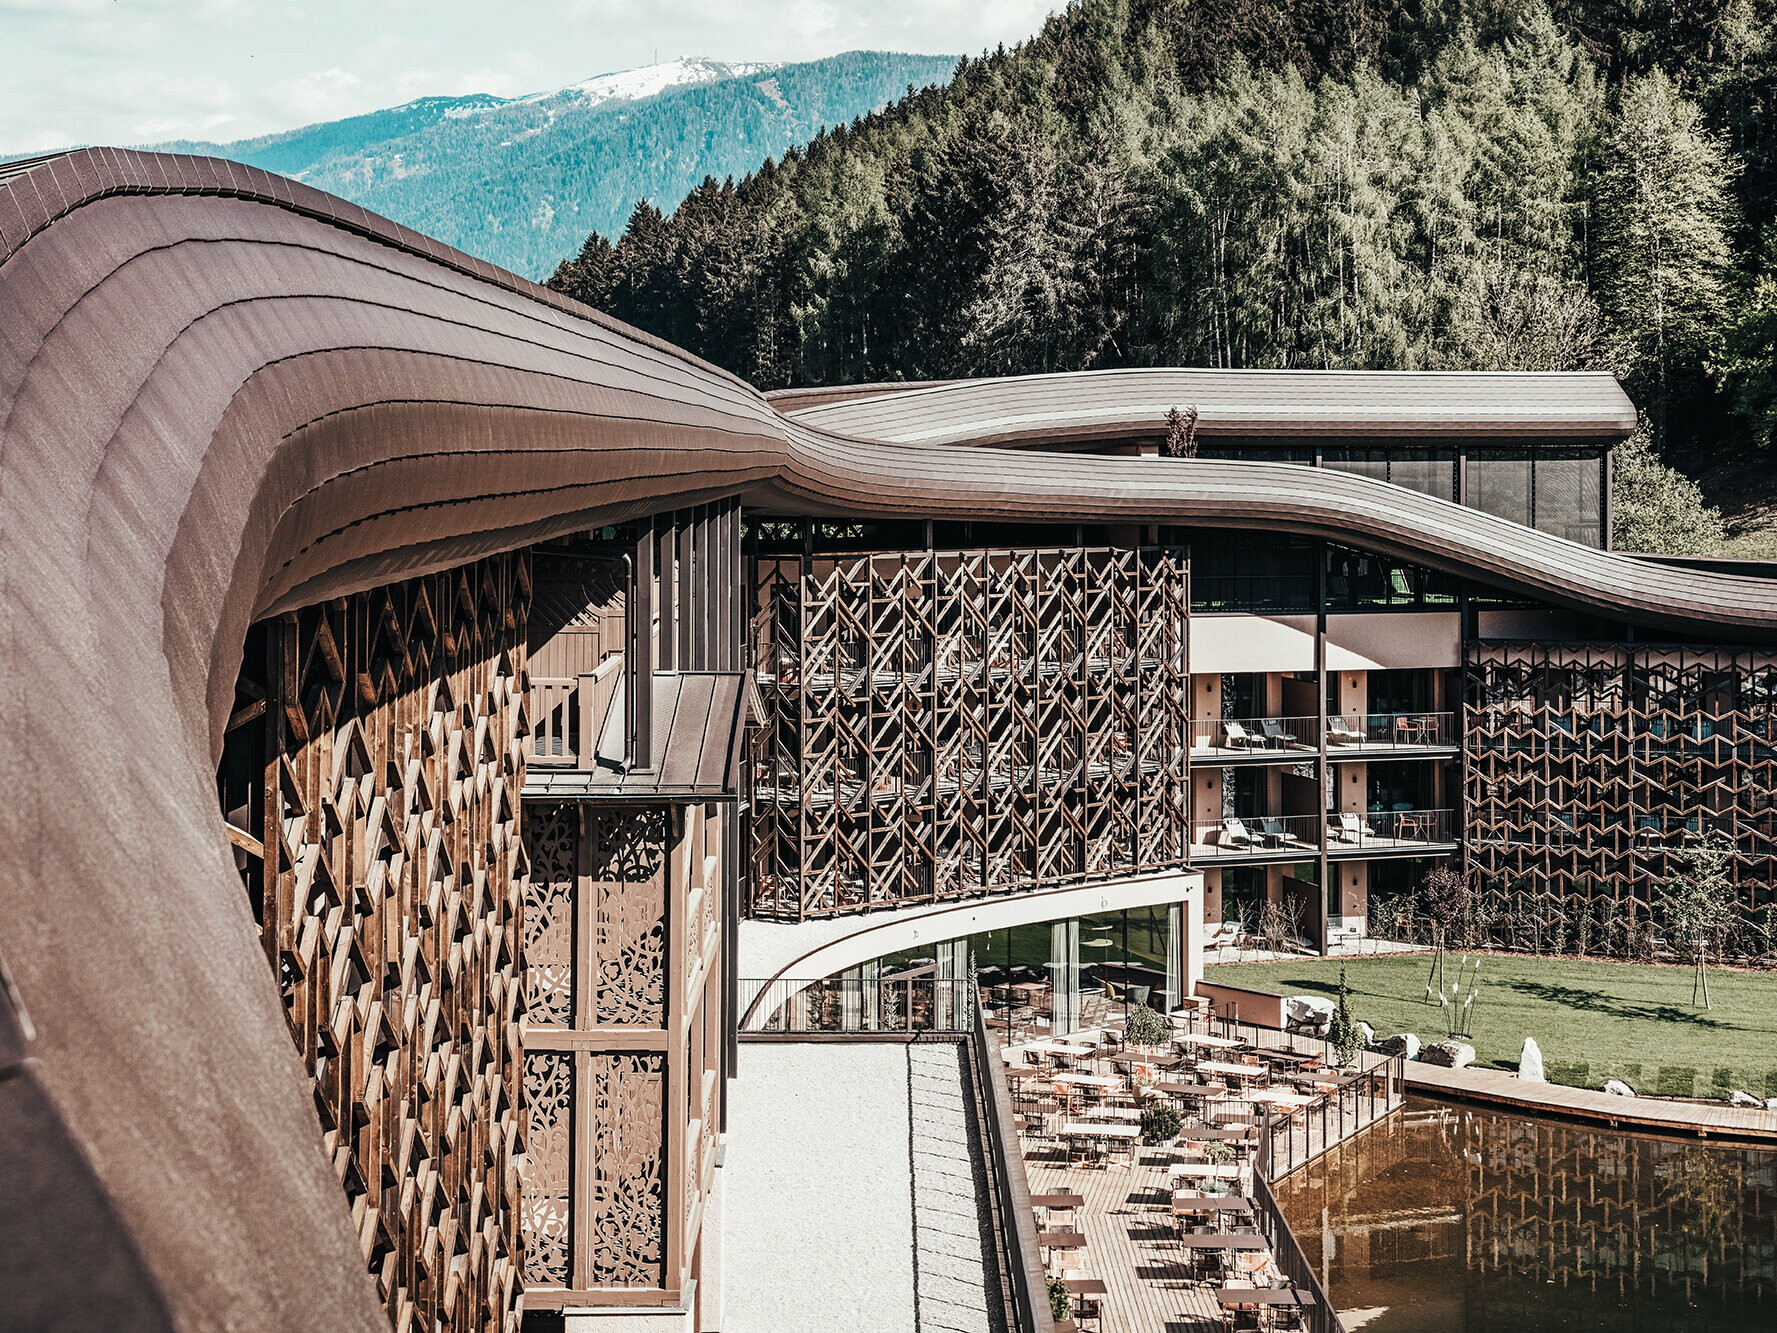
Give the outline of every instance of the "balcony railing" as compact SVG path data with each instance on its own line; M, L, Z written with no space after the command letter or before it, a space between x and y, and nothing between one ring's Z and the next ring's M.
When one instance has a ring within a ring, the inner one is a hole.
M1313 815L1246 816L1197 821L1193 824L1193 860L1200 861L1248 857L1276 858L1280 854L1318 855L1320 840L1320 819ZM1455 842L1455 818L1453 810L1374 810L1363 814L1330 812L1327 816L1328 854L1359 851L1392 851L1419 845L1432 846Z
M1327 717L1327 737L1329 753L1336 753L1340 750L1374 749L1409 750L1415 747L1454 747L1459 744L1459 733L1455 714L1450 712L1367 713L1356 717L1331 716Z
M1211 576L1194 577L1191 582L1192 612L1306 613L1313 610L1316 591L1316 579L1312 574L1297 575Z
M1286 717L1282 718L1204 719L1192 721L1190 747L1193 760L1208 758L1244 758L1264 755L1275 759L1290 755L1306 757L1318 752L1320 719L1313 717Z
M1373 810L1361 815L1353 813L1328 813L1328 853L1356 851L1394 850L1417 844L1442 844L1455 842L1454 811L1448 810Z
M974 992L967 978L950 979L928 977L865 979L854 977L835 977L818 980L742 980L739 984L745 1030L779 1033L947 1033L968 1032L973 1024Z
M1318 854L1321 822L1316 815L1290 815L1286 816L1228 816L1217 820L1193 821L1193 860L1276 855L1280 853L1300 852L1304 855Z
M528 763L537 766L591 769L596 765L599 735L622 677L623 657L614 655L606 659L595 672L567 678L532 678L530 691L531 747ZM622 740L618 741L618 759L622 758Z

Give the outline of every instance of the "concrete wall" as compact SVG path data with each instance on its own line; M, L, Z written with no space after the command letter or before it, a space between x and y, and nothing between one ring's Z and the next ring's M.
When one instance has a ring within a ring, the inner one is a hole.
M1226 1006L1233 1003L1238 1021L1277 1028L1285 1027L1284 1002L1283 997L1213 982L1203 982L1198 989L1199 993L1210 998L1218 1014L1226 1012Z

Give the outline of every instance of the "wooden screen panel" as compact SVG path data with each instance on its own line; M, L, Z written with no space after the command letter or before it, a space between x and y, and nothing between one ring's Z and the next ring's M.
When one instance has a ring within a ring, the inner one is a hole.
M1644 923L1655 885L1671 872L1680 853L1704 838L1720 834L1736 849L1732 869L1748 916L1765 910L1777 864L1777 655L1766 651L1607 644L1551 645L1471 644L1467 666L1465 842L1489 912L1528 938L1600 917L1619 922L1638 910Z
M529 1016L523 1030L530 1115L524 1193L526 1308L670 1306L682 1298L700 1272L703 1201L712 1183L722 1057L722 921L729 874L729 814L720 806L606 805L595 802L532 802L525 809L526 836L537 852L526 901L527 926L551 981L532 980L530 991L571 997ZM559 987L552 978L564 964L570 975Z
M520 1282L515 1160L522 1150L524 1078L543 1079L517 1062L522 902L528 864L517 826L528 729L524 701L530 557L518 552L306 608L256 626L249 640L219 779L224 816L300 1052L314 1080L319 1128L357 1225L364 1256L395 1329L516 1330Z
M752 566L750 645L765 705L750 747L752 914L794 919L1142 873L1186 864L1188 565L1182 548L1062 548L759 557Z

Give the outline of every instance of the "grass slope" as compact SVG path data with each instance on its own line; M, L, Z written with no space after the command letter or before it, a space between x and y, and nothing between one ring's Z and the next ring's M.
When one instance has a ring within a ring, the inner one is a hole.
M1691 969L1582 959L1487 955L1482 960L1472 1026L1478 1065L1515 1070L1526 1035L1539 1041L1550 1081L1595 1088L1614 1076L1647 1094L1723 1097L1733 1087L1764 1097L1777 1096L1777 978L1765 973L1710 969L1711 1011L1691 1007ZM1370 1022L1380 1036L1409 1030L1428 1043L1445 1033L1444 1012L1423 1001L1433 955L1415 954L1339 960L1310 959L1217 965L1206 968L1204 980L1280 994L1337 995L1341 966L1346 969L1354 1018ZM1446 955L1447 984L1454 984L1460 954Z

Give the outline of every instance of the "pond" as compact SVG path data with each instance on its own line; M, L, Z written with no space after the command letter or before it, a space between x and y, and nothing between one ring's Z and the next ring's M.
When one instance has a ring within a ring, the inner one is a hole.
M1623 1134L1410 1097L1404 1110L1278 1186L1278 1199L1349 1330L1376 1333L1541 1333L1544 1329L1608 1332L1777 1329L1777 1152Z

